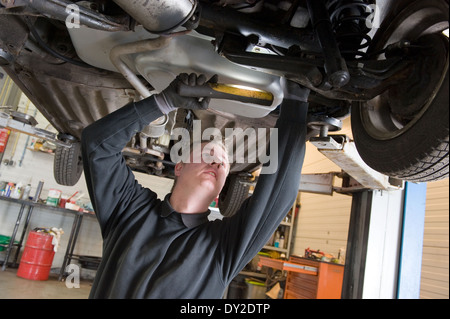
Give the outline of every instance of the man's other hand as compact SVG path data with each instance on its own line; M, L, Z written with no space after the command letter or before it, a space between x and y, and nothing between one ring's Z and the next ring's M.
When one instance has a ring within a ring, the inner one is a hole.
M159 107L162 112L166 114L175 109L180 108L195 110L205 110L209 107L210 98L202 97L187 97L181 96L178 92L178 87L182 84L190 86L199 86L204 85L207 81L206 76L202 74L198 76L194 73L189 74L183 73L178 75L172 83L156 97ZM208 82L214 83L217 82L217 75L214 75Z

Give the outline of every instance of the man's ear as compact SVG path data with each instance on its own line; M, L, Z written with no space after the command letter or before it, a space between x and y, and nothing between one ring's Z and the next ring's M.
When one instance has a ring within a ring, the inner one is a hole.
M175 176L178 176L176 177L180 176L181 171L183 167L183 163L182 162L178 162L175 166L174 171Z

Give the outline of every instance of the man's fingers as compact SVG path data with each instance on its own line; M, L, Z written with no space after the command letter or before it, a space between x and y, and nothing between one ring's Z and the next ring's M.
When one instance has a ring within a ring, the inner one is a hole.
M189 80L188 85L191 86L195 86L197 83L197 75L194 73L192 73L189 75L188 82Z
M208 82L209 83L217 83L218 81L218 75L216 74L212 76Z
M178 82L177 86L182 83L182 84L190 86L201 86L207 83L217 83L218 75L215 75L208 81L206 76L203 74L198 75L194 73L186 74L188 73L182 73L177 76ZM187 104L183 108L194 109L201 109L205 110L208 109L211 98L203 97L190 97L192 98L185 97Z
M184 84L190 86L203 85L206 83L217 83L218 79L218 75L217 74L213 76L208 80L204 74L201 74L198 76L194 73L189 74L185 73L180 73L177 78Z
M188 85L188 77L189 77L187 73L182 73L177 76L177 77L183 84Z
M205 84L207 80L206 76L204 74L200 74L202 75L198 76L197 81L197 85L199 85L200 86Z

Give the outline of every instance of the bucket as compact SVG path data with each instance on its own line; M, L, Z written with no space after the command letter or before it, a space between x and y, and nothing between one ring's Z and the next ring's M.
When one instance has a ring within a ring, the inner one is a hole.
M245 299L247 287L245 283L232 280L228 287L228 290L227 299Z
M247 285L247 294L246 299L266 299L266 284L255 281L246 279L245 282Z
M44 281L48 279L55 252L52 244L53 236L42 232L31 231L28 237L17 273L17 276L27 279Z

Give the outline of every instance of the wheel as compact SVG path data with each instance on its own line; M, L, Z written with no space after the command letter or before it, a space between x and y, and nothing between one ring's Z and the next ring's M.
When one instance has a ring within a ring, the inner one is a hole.
M449 122L449 38L441 32L449 27L448 1L442 0L409 2L397 16L388 20L388 25L382 25L375 36L370 52L378 52L390 44L403 40L409 41L418 48L415 62L409 77L400 84L394 86L371 101L356 104L352 107L351 122L354 140L361 158L374 169L389 176L413 182L425 182L448 178Z
M249 187L248 183L244 183L246 179L238 175L229 175L221 192L219 196L219 210L221 214L225 217L230 217L235 214L249 194Z
M61 185L69 186L73 186L79 181L81 174L83 170L82 160L81 145L79 142L75 142L69 147L57 146L55 153L54 164L54 177L57 183Z

